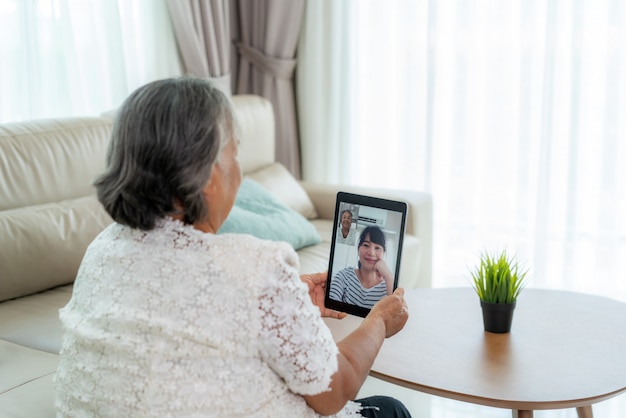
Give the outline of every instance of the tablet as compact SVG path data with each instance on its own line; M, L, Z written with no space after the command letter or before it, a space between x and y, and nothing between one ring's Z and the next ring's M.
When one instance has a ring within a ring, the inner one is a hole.
M325 298L325 307L365 318L376 302L397 288L399 277L402 247L405 230L407 207L406 203L369 196L340 192L337 195Z

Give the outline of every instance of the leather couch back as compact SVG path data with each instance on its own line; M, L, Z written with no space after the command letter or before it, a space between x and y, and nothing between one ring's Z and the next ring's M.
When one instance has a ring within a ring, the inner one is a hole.
M0 125L0 301L23 296L73 282L84 252L91 241L111 220L96 199L92 182L103 170L112 121L104 117L77 117L73 118L42 120ZM243 95L232 98L239 121L241 141L239 156L243 174L255 171L274 162L274 116L270 102L258 96Z
M97 202L91 182L103 170L105 154L111 127L110 121L102 118L72 118L66 119L31 121L0 126L0 153L2 160L0 182L0 300L10 299L72 282L87 245L111 220Z

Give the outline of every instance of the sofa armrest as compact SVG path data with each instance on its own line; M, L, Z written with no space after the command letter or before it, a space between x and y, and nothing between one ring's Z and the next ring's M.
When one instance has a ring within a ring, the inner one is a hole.
M406 233L414 236L419 239L421 255L419 274L421 283L432 283L433 217L433 209L432 194L425 192L420 192L396 189L388 189L348 186L337 184L324 184L302 181L300 183L307 193L315 208L320 219L333 220L336 202L336 194L340 191L373 196L381 198L406 202L408 206L407 216Z

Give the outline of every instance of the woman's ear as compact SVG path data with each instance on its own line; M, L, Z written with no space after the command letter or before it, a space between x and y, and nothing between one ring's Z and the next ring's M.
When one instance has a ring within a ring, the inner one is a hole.
M219 163L216 162L213 166L212 171L211 169L211 174L203 190L203 195L207 198L209 197L217 191L217 180L216 180L220 173L217 173L220 169Z

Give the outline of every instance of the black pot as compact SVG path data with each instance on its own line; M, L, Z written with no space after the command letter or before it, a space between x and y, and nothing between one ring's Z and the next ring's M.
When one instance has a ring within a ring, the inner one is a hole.
M510 332L512 323L513 315L516 304L515 302L511 303L490 303L481 301L481 305L482 309L484 326L485 331L495 333L506 333Z

